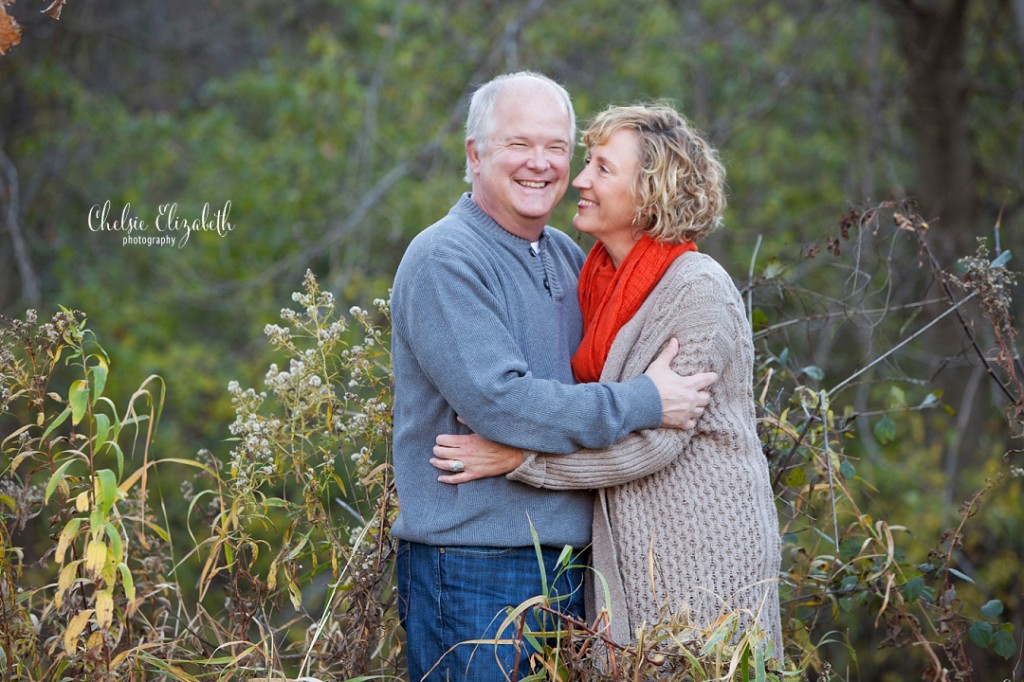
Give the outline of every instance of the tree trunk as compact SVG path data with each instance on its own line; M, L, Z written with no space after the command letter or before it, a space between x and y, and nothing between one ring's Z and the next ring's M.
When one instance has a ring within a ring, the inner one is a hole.
M889 0L883 4L895 21L900 51L908 66L907 100L910 131L916 142L916 175L913 190L921 212L934 229L936 251L946 266L954 256L973 254L975 237L983 232L982 226L976 225L976 207L972 153L967 123L966 98L967 83L964 60L965 16L970 0Z

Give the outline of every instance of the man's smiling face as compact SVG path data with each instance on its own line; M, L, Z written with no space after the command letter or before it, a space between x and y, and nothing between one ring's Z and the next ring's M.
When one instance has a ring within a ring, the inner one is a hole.
M500 225L511 233L529 240L537 239L556 205L567 189L572 146L569 115L560 99L544 84L529 81L508 87L500 96L495 106L491 137L480 144L475 140L466 141L473 181L473 200Z

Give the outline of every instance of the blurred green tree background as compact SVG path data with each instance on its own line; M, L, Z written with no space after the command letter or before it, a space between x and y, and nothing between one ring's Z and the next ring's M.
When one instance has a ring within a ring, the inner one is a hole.
M226 386L231 379L258 386L269 357L261 337L310 267L346 308L383 295L411 236L443 215L465 186L462 125L468 96L476 85L505 70L532 69L551 75L572 93L581 125L608 104L663 99L673 102L719 147L729 173L730 203L725 226L705 246L743 284L783 267L806 288L854 307L881 299L891 312L903 303L942 296L938 283L911 244L881 244L858 254L855 269L813 267L850 244L836 236L850 210L910 199L929 223L929 238L941 266L950 268L985 236L994 254L1010 249L1016 265L1024 253L1024 6L1020 0L767 0L753 4L734 0L446 0L319 0L180 3L72 1L56 23L27 0L7 8L23 27L22 43L0 58L0 312L15 316L32 306L45 315L60 305L84 310L117 369L108 390L120 405L146 375L160 374L169 386L155 450L165 457L191 457L203 447L222 454L233 412ZM872 515L905 525L928 542L957 519L957 505L1009 462L1020 466L1019 445L1004 415L1009 402L977 363L959 325L938 325L901 356L879 367L888 384L861 383L842 395L856 411L882 400L894 412L858 420L858 472L877 491L863 504ZM972 523L977 530L963 550L979 604L995 594L1007 608L1000 618L1024 632L1021 563L1024 514L1019 479L1009 483ZM897 342L916 316L910 313L840 325L811 345L797 334L783 340L794 356L835 382ZM886 635L851 613L833 623L858 653L855 662L839 645L831 653L852 679L902 680L900 651L876 650ZM229 232L157 232L160 209L173 204L182 219L228 210ZM111 222L126 212L148 226L131 237L177 236L175 246L124 244L126 232L99 229L96 211L109 201ZM981 649L973 653L977 679L1021 678L1020 656L1009 663ZM772 322L814 313L815 307L780 290ZM551 223L571 232L572 200L565 200ZM907 411L925 400L936 409Z

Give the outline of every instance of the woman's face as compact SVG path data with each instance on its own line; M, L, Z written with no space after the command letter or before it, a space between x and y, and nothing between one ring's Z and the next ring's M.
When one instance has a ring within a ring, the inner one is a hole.
M623 128L614 132L605 143L596 145L588 149L584 167L572 184L580 193L576 215L573 220L574 227L601 240L607 247L612 243L628 243L630 247L636 241L637 231L634 224L635 210L633 189L637 178L639 163L638 139L635 130Z

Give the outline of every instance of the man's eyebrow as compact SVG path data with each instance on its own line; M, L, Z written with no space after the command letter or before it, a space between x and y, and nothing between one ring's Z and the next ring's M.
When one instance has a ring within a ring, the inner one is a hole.
M505 142L528 142L533 139L529 135L521 134L511 134L500 139ZM559 137L560 138L551 138L546 141L545 145L558 144L568 146L571 144L568 139Z

